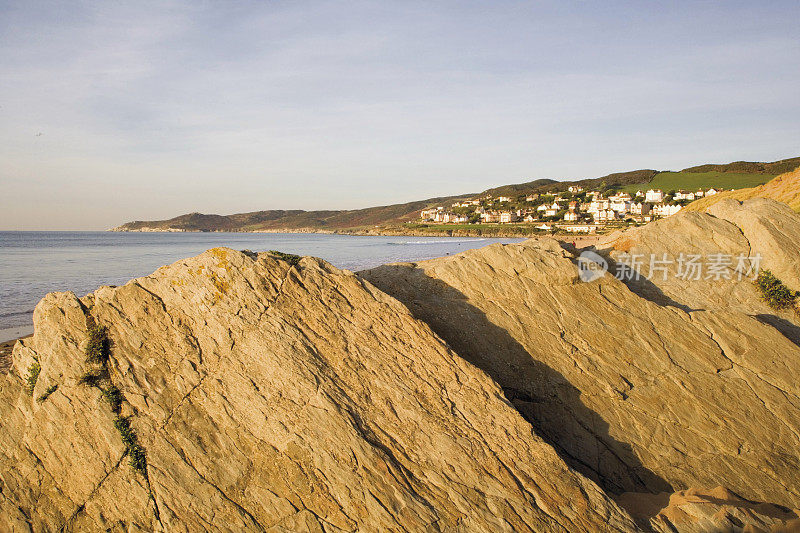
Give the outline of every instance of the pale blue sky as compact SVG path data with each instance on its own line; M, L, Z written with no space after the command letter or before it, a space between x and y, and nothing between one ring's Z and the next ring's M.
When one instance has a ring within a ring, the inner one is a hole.
M221 214L275 208L356 208L480 190L496 185L540 178L581 178L637 168L678 169L695 164L743 159L765 161L800 155L800 2L151 2L28 2L0 2L0 229L103 229L129 220L164 218L193 211Z

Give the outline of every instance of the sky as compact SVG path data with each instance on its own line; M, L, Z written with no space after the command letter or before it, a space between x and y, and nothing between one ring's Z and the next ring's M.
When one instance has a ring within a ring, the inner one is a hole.
M464 193L541 178L577 179L642 168L676 170L704 162L771 161L800 155L800 1L633 2L308 1L0 2L0 230L102 230L133 220L163 219L190 212L226 214L267 209L351 209Z

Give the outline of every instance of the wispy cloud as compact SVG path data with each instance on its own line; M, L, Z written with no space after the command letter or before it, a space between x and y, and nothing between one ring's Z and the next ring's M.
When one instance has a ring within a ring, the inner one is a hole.
M0 228L103 228L129 219L163 217L189 211L224 212L286 207L348 208L479 189L495 184L541 177L582 177L639 167L675 168L709 160L770 159L797 154L800 111L800 42L794 28L800 9L794 2L648 4L414 2L202 3L184 2L146 4L18 2L0 6L0 177L3 183Z

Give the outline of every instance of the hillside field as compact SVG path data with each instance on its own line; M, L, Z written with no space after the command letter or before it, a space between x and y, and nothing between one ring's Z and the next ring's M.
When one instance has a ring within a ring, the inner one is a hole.
M665 192L683 189L689 191L695 191L700 188L707 189L713 187L717 189L737 189L754 187L763 184L772 179L775 175L762 173L739 173L714 171L704 172L693 172L681 171L679 172L660 172L648 184L633 184L624 186L620 189L633 195L640 190L645 191L649 189L660 189Z

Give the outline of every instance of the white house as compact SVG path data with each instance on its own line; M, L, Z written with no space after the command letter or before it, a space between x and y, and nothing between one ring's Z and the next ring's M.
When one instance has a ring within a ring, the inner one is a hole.
M481 214L481 220L486 223L492 223L500 221L500 215L496 212L486 212Z
M440 211L435 208L433 209L425 209L420 212L420 216L422 220L432 220L438 211Z
M718 192L720 192L713 188L709 188L705 193L705 196L711 196L717 194Z
M573 211L568 211L563 217L565 222L576 222L580 219L580 215L577 213Z
M608 199L594 198L590 204L588 211L591 212L596 212L602 210L606 210L610 208L610 202Z
M552 217L552 216L556 216L560 209L560 207L555 201L545 212L545 216Z
M511 202L512 200L512 198L505 196L499 196L497 199L498 202Z
M648 215L651 210L651 204L639 202L636 202L631 204L630 210L631 214L636 215Z
M664 193L660 190L653 190L651 189L646 192L645 197L645 201L649 203L658 203L662 202L664 198Z
M628 193L622 192L620 193L619 193L609 197L609 200L613 202L618 201L631 201L632 197Z
M683 206L677 205L659 204L653 207L653 214L657 216L663 217L667 217L675 214L681 210Z
M570 186L568 189L569 192L574 194L578 193L583 192L584 188L579 186Z
M507 223L516 222L518 219L518 215L517 217L516 213L510 212L501 212L499 216L499 222L502 223Z
M610 201L609 205L610 209L616 212L621 214L625 214L629 212L631 204L629 200L617 199Z
M527 202L531 202L536 201L539 197L539 195L537 194L534 194L526 196L526 200Z
M617 216L615 211L608 209L602 209L593 214L595 222L606 222L616 220Z
M686 200L693 201L695 198L695 193L681 190L675 193L674 198L676 200Z

